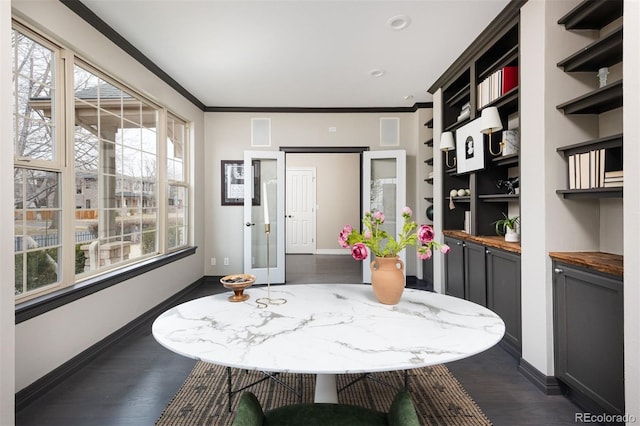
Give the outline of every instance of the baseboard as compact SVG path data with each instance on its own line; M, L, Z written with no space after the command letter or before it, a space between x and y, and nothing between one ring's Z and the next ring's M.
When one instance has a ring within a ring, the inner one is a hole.
M560 382L553 376L547 376L538 370L532 365L525 360L521 358L518 369L520 373L524 376L546 395L561 395L564 393Z
M197 287L202 284L204 277L198 280L138 317L87 349L15 394L15 408L16 412L27 406L31 403L44 395L58 385L76 371L86 365L110 347L135 331L140 327L152 321L158 316L173 306Z
M349 249L316 249L316 250L315 254L322 255L350 255L351 253Z

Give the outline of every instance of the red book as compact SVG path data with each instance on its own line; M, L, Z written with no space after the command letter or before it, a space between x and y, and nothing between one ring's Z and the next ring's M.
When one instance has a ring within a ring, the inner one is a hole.
M508 66L503 68L502 69L502 90L501 95L506 93L518 85L518 66Z

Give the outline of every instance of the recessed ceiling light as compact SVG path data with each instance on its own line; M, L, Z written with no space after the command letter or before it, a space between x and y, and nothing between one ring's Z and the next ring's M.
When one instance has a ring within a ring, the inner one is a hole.
M401 30L407 27L408 27L411 22L411 20L409 16L405 15L398 15L393 17L392 17L387 20L387 24L391 29L396 30Z
M376 68L369 71L369 73L371 76L376 78L381 77L385 74L385 71L381 69Z

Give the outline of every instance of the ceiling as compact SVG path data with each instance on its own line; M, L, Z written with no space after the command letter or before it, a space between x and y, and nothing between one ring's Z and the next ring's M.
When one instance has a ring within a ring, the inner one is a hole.
M509 0L416 0L412 1L374 0L282 0L278 1L260 0L81 0L86 6L207 107L290 108L371 108L412 107L415 103L432 101L427 90L435 81L507 4ZM393 26L403 26L399 16L404 17L406 25L400 30ZM383 76L373 76L376 70L382 70Z

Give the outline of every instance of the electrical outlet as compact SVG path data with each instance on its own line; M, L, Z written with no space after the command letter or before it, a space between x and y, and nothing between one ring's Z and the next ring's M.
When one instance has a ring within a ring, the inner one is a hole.
M210 261L210 265L212 266L216 266L217 262L217 259L215 257L211 257Z
M229 258L227 257L226 256L223 260L224 266L229 266Z

